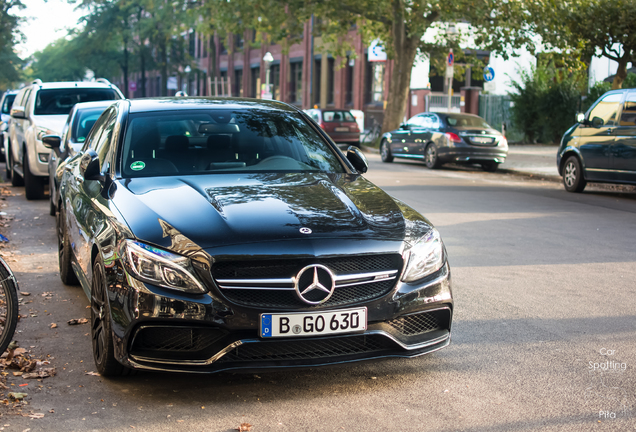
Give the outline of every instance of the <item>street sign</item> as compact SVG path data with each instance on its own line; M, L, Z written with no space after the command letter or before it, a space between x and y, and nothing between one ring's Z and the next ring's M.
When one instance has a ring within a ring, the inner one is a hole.
M493 68L489 66L488 66L484 68L483 74L484 80L487 82L492 82L495 76L495 72Z
M452 67L453 65L454 67L454 55L452 49L451 49L447 57L447 65Z
M387 55L385 51L381 41L378 39L372 41L368 49L368 62L383 62L387 60Z
M137 89L137 83L135 81L131 81L130 83L129 81L129 90L133 92L135 92Z

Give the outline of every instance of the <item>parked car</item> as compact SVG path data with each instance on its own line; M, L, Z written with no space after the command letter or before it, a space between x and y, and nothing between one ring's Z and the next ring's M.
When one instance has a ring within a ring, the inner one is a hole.
M499 165L505 161L508 151L508 144L506 138L479 116L470 114L453 114L425 112L411 118L398 129L384 134L381 141L380 148L381 157L383 162L391 162L396 158L403 158L423 160L428 168L435 169L446 163L469 164L479 164L486 171L495 172Z
M253 99L161 98L117 101L104 112L93 127L81 151L67 161L61 172L58 230L60 276L64 284L79 282L90 300L93 355L98 372L103 375L125 374L131 369L198 372L313 366L388 357L415 357L449 345L453 305L448 260L440 234L425 217L362 177L368 166L363 154L354 146L344 155L310 118L294 107L280 102ZM47 142L61 139L47 135Z
M347 110L329 109L319 109L314 109L304 110L329 136L334 142L339 143L360 146L360 130L355 118L351 112Z
M72 109L63 128L60 140L54 140L48 142L43 139L43 145L53 151L50 155L48 164L49 180L50 214L55 217L59 195L58 191L59 179L55 176L58 166L65 164L66 159L73 156L83 147L86 137L99 117L107 107L111 105L114 101L100 101L96 102L77 103Z
M562 176L565 189L570 192L582 192L588 182L636 184L636 89L624 89L607 92L599 98L585 114L580 113L576 124L564 133L557 155L557 164L559 172Z
M18 91L14 90L7 90L3 95L0 101L0 160L6 161L6 145L5 141L8 134L8 129L10 117L10 110L14 100Z
M38 80L20 90L11 109L11 121L9 129L9 141L7 145L8 164L11 170L12 185L17 186L24 184L26 198L30 200L43 198L45 185L48 180L48 165L50 150L42 144L42 136L49 134L60 135L71 108L77 103L93 101L122 99L123 96L117 87L100 78L94 82L65 82L43 83Z

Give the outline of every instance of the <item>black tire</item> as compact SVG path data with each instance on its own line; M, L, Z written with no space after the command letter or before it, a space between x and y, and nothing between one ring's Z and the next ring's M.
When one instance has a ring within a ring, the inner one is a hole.
M134 370L127 368L116 360L114 354L114 344L112 336L112 326L106 285L105 270L101 257L98 256L93 266L93 276L91 286L91 328L92 350L94 360L97 371L104 377L130 375Z
M584 177L580 161L576 156L570 156L566 161L563 167L562 175L563 179L563 183L566 191L578 193L583 191L587 183Z
M15 161L14 163L12 156L11 159L11 165L10 169L11 173L11 182L12 186L18 187L20 186L24 186L24 180L22 176L21 176L15 171L14 167Z
M430 169L437 169L442 165L439 160L436 147L433 143L429 143L425 149L425 162L426 166Z
M496 162L488 161L490 162L485 162L481 164L483 170L487 172L494 172L498 170L499 164Z
M386 139L381 140L380 149L381 160L384 162L388 163L393 162L394 158L391 153L389 145Z
M18 286L14 276L4 261L2 259L0 265L0 326L0 355L4 353L13 338L17 324L19 311L18 300L17 296Z
M23 169L24 175L25 195L27 200L38 200L44 198L44 181L42 177L36 176L32 174L29 167L27 151L26 152L26 148L23 157Z
M67 285L78 285L79 281L72 268L71 261L72 252L65 225L62 215L58 211L56 220L58 244L58 257L60 276L63 283Z

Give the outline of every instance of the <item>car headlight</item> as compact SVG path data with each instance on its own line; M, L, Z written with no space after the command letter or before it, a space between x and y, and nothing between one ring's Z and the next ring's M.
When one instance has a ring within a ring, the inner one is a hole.
M38 129L37 138L40 141L42 141L42 138L46 135L57 135L57 133L47 128L41 127L36 128Z
M408 254L408 263L402 279L405 282L413 282L421 279L424 277L437 271L443 266L444 260L444 247L439 232L434 228L429 231L420 239L409 250L405 251L405 255Z
M150 284L194 294L201 294L207 291L201 284L194 275L194 271L190 259L184 256L175 254L143 243L131 240L125 240L122 244L121 256L130 275L139 280Z

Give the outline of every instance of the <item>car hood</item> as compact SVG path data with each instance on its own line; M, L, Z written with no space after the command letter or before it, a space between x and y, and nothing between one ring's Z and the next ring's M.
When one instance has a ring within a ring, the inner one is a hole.
M177 240L191 242L191 247L204 249L249 243L264 243L284 240L313 241L324 239L378 240L401 243L405 238L405 231L412 223L404 218L404 205L361 176L349 174L298 173L249 173L245 174L222 174L194 176L123 179L116 181L117 188L113 195L113 202L137 239L167 248L180 249L174 245ZM418 216L418 224L427 226L428 221ZM301 234L301 228L310 228L311 234Z
M39 116L34 116L34 124L39 127L46 128L57 133L60 136L63 129L68 116L69 115L41 115Z

